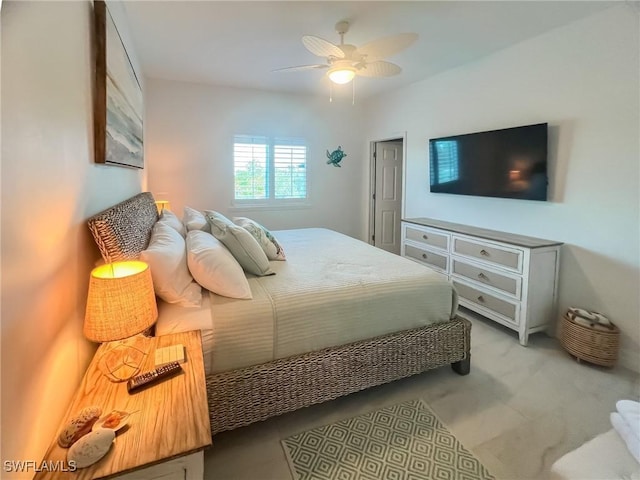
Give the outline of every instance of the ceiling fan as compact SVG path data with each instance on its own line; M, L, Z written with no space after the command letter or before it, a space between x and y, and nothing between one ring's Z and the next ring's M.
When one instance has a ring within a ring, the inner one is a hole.
M319 69L327 69L327 75L331 81L337 84L345 84L351 82L356 75L367 77L385 77L397 75L402 71L397 64L382 60L407 48L417 40L418 35L414 33L404 33L379 39L365 44L360 47L344 43L344 35L349 31L349 22L341 21L335 24L335 30L340 36L340 44L336 45L322 38L311 35L302 36L302 42L306 49L317 56L326 58L326 63L322 64L305 65L282 68L273 71L299 71Z

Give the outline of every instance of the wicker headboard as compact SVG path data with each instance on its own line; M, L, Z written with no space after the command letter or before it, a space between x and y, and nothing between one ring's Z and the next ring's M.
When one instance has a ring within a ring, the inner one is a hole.
M137 258L148 245L153 226L158 219L158 214L154 199L150 192L143 192L95 215L88 220L89 227L106 263L117 261Z

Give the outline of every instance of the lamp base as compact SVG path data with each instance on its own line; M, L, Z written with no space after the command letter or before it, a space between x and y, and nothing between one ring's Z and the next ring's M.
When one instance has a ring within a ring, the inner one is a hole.
M123 382L128 380L139 373L142 365L147 355L146 351L138 345L139 341L142 337L134 337L130 339L105 345L105 349L101 354L98 364L99 369L111 382Z

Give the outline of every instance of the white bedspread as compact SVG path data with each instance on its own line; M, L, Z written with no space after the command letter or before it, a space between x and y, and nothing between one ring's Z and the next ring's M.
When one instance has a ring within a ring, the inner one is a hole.
M254 300L236 300L211 294L212 365L208 365L208 372L220 372L298 354L449 320L457 310L457 297L452 286L434 271L407 259L389 253L347 236L325 229L299 229L273 232L286 251L287 261L272 261L271 265L276 275L264 277L248 276ZM161 312L157 327L158 335L179 329L189 330L188 322L165 321Z

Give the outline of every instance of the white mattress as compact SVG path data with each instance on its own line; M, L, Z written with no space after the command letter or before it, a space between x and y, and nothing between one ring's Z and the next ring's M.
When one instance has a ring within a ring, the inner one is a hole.
M162 305L156 330L158 334L198 328L203 330L203 341L208 373L225 371L312 351L449 320L457 310L457 297L452 286L434 271L412 261L373 247L363 242L326 229L303 229L273 232L286 251L287 261L274 261L270 263L276 275L264 277L248 276L253 300L237 300L210 294L210 315L205 305L200 310Z

